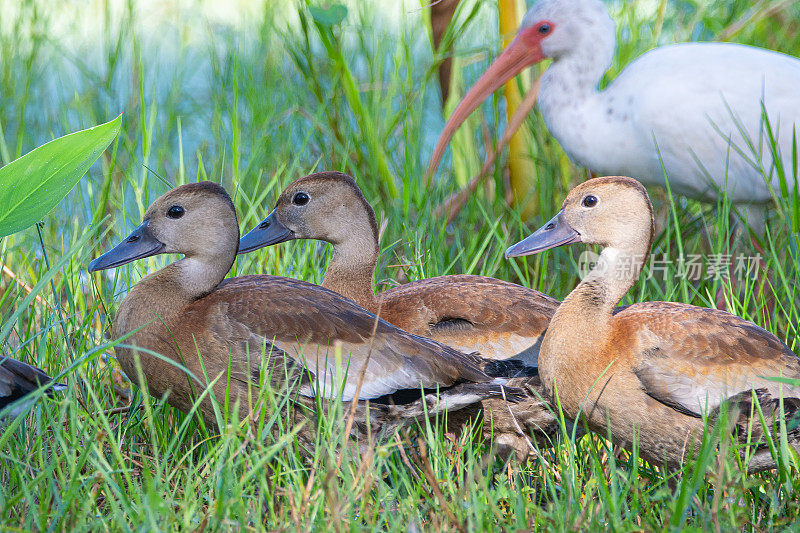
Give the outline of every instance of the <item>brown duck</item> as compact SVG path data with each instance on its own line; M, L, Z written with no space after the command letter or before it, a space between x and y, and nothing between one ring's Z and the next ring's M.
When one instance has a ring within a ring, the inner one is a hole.
M559 213L542 228L507 250L506 257L526 255L567 244L580 242L604 247L594 268L589 272L558 308L543 339L538 366L545 391L551 397L556 391L566 416L584 418L591 429L605 435L609 429L615 443L629 447L637 434L642 457L655 464L678 467L699 444L704 427L703 414L717 416L722 402L739 409L739 425L752 423L755 437L762 430L758 420L748 419L754 393L769 422L778 410L778 399L782 395L787 419L800 409L800 388L766 379L772 377L800 379L800 363L794 353L775 336L752 323L727 312L671 302L647 302L614 309L636 281L650 252L654 232L652 206L645 190L636 180L624 177L603 177L589 180L570 191ZM757 449L748 467L753 471L774 466L768 448ZM790 428L790 437L797 448L799 430Z
M473 275L453 275L428 278L391 288L376 295L373 288L373 278L379 255L378 228L373 209L352 177L338 172L321 172L303 177L293 182L280 194L275 208L269 216L240 240L240 253L246 253L262 247L294 239L317 239L333 245L333 257L325 273L322 286L345 296L391 323L409 332L431 338L462 351L477 352L489 359L506 359L514 357L534 366L543 334L559 302L537 291L493 278Z
M91 262L89 271L118 267L131 261L163 253L183 253L183 258L140 280L120 303L112 333L121 342L115 349L122 368L132 378L137 378L137 357L151 394L160 398L169 392L168 403L187 413L210 382L221 405L228 393L232 404L239 400L241 418L254 413L258 386L270 386L279 391L293 385L301 404L311 405L316 394L341 397L344 401L373 399L369 412L373 429L391 429L423 413L422 398L406 403L388 401L409 392L440 389L442 394L426 398L430 411L459 408L487 397L503 395L501 377L493 380L481 370L484 361L423 338L403 332L336 293L308 283L276 276L247 276L223 280L235 260L239 238L237 218L233 204L224 189L215 183L205 182L179 186L158 198L147 210L143 223L115 248ZM207 397L199 404L199 411L209 425L217 422L212 403ZM358 377L364 368L363 383L356 397ZM360 409L360 422L366 423L365 409Z
M560 302L537 291L493 278L473 275L452 275L423 279L389 289L376 295L373 288L373 278L379 255L378 227L373 209L352 177L338 172L321 172L297 179L280 194L275 209L260 224L240 239L239 254L294 239L317 239L333 245L333 257L326 271L322 286L345 296L403 330L433 339L465 352L479 352L483 357L520 363L526 368L535 367L541 342L549 320ZM539 435L551 435L558 426L549 408L538 396L539 380L535 375L526 380L526 385L532 392L528 400L513 406L517 422ZM529 448L523 440L513 438L518 426L509 416L507 406L500 402L484 404L492 414L494 431L520 454Z

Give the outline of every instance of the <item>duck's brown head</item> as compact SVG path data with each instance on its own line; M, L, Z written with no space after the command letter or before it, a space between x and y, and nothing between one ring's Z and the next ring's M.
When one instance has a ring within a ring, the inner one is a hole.
M637 180L628 177L612 176L591 179L577 186L570 191L558 214L530 236L507 249L506 257L528 255L566 244L581 242L636 253L649 253L653 235L653 218L652 205L645 189Z
M377 242L378 230L373 210L352 177L342 173L329 171L307 175L291 183L280 195L275 208L258 226L241 238L238 253L245 253L267 246L294 239L317 239L337 245L361 238Z
M147 210L142 223L121 243L113 249L92 261L89 266L89 272L117 267L135 260L163 253L179 253L188 258L203 256L230 256L230 264L235 257L238 243L238 224L234 206L225 189L216 183L205 181L180 186L167 192L154 201Z

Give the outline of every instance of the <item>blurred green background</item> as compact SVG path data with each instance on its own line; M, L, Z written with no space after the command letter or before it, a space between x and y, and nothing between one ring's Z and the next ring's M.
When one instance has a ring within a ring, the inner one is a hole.
M67 402L81 406L67 417L63 401L50 420L71 420L56 433L63 459L51 463L46 454L31 460L38 470L81 487L63 496L61 512L126 520L142 511L142 506L122 504L106 517L85 497L94 475L109 485L121 483L101 444L87 449L86 472L74 472L72 454L86 436L95 443L109 437L116 447L145 464L154 456L158 474L142 484L147 504L168 514L209 492L208 501L229 504L220 516L259 506L252 501L215 499L214 482L229 487L205 469L211 464L248 470L224 454L239 441L228 441L191 465L169 462L206 442L194 429L169 442L171 424L181 416L161 404L154 418L119 419L105 412L128 404L124 381L98 360L117 302L141 276L173 258L162 256L89 277L85 265L137 226L148 203L173 186L202 178L221 182L234 197L243 231L269 213L280 190L295 178L324 168L353 174L375 208L384 234L378 276L383 285L449 273L485 274L534 287L562 299L578 280L575 259L581 250L560 250L522 260L504 261L502 250L555 213L569 187L586 178L586 171L571 164L534 111L524 125L533 139L524 154L533 161L528 197L538 208L525 220L505 199L507 175L505 154L451 225L433 215L435 206L462 187L479 169L487 149L500 139L506 115L500 91L472 116L456 137L434 180L428 184L423 174L447 113L500 51L497 5L494 0L462 0L438 53L432 49L426 3L410 1L365 0L346 2L107 0L0 0L0 161L3 165L55 137L123 116L122 131L109 150L40 226L0 240L0 310L5 318L55 261L67 257L67 266L16 325L3 351L57 374L77 359L81 385L72 380ZM618 50L608 81L636 56L658 45L693 40L734 41L800 55L800 1L647 0L607 3L617 26ZM800 264L797 235L790 232L788 199L774 206L763 242L769 274L764 292L754 291L758 280L750 277L735 286L718 280L688 281L674 271L639 282L625 301L672 300L712 306L721 286L727 308L772 330L796 349L799 306L796 282ZM570 496L584 494L598 526L612 522L622 528L657 527L669 512L692 517L699 528L719 519L719 491L700 482L685 497L663 492L665 480L649 471L655 490L632 480L625 493L609 496L598 486L591 443L575 452L574 444L553 453L568 458L587 453L578 463L562 462L567 491L550 493L549 519L565 527L585 511ZM655 252L667 254L754 254L746 234L737 231L729 202L706 205L652 191L660 223ZM768 517L782 525L797 519L797 489L790 480L737 477L731 498L747 504L726 508L725 525ZM239 258L232 274L271 273L320 282L328 255L325 246L312 242L294 242ZM24 498L0 491L9 519L43 529L53 493L45 475L34 475L9 452L0 461L11 472L6 488L31 484ZM531 501L488 477L480 505L462 508L453 495L453 510L460 516L498 518L513 507L523 519L505 525L532 524ZM398 506L429 518L436 515L435 505L417 506L424 482L392 470L401 464L395 453L377 478L393 473L415 489L380 498L397 498ZM288 518L294 508L285 502L323 481L308 479L296 462L288 461L292 475L277 482L287 491L271 514ZM442 103L436 69L444 58L453 58L451 98ZM207 476L183 493L158 501L178 477L193 479L202 471ZM445 472L460 460L446 439L436 444L447 449L434 465ZM42 445L35 431L11 442L19 453ZM554 480L538 471L518 473L529 487ZM66 253L90 228L99 230L86 247ZM319 525L329 525L325 500L317 504ZM188 513L175 519L186 527L199 525ZM22 502L41 501L38 515ZM355 485L355 466L349 477L333 477ZM579 474L570 468L587 460ZM623 470L618 483L630 481Z

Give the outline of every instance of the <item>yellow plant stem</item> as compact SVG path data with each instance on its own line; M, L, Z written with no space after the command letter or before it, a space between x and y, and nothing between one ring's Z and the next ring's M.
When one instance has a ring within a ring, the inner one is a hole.
M537 211L536 195L530 193L536 185L536 170L530 155L531 138L530 131L521 126L509 141L509 183L514 201L518 202L527 201L523 207L523 216L527 218ZM521 9L520 0L498 0L499 31L503 38L503 44L505 48L513 39L519 26ZM504 85L504 94L506 101L507 119L509 122L523 99L515 78Z

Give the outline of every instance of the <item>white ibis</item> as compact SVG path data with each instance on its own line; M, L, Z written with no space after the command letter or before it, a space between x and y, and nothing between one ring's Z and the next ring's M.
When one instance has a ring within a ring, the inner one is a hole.
M445 126L428 170L432 173L455 130L484 99L526 67L551 57L553 62L542 76L538 105L547 126L573 161L599 174L634 176L647 185L664 185L666 173L673 192L697 199L714 200L724 190L732 202L764 204L772 198L760 168L765 173L776 193L780 195L779 179L769 146L764 117L768 117L789 186L793 190L792 149L794 129L800 125L800 60L788 55L754 47L727 43L689 43L659 47L634 60L604 91L598 91L598 82L611 64L615 47L615 26L601 0L540 0L527 12L515 38L465 96Z

